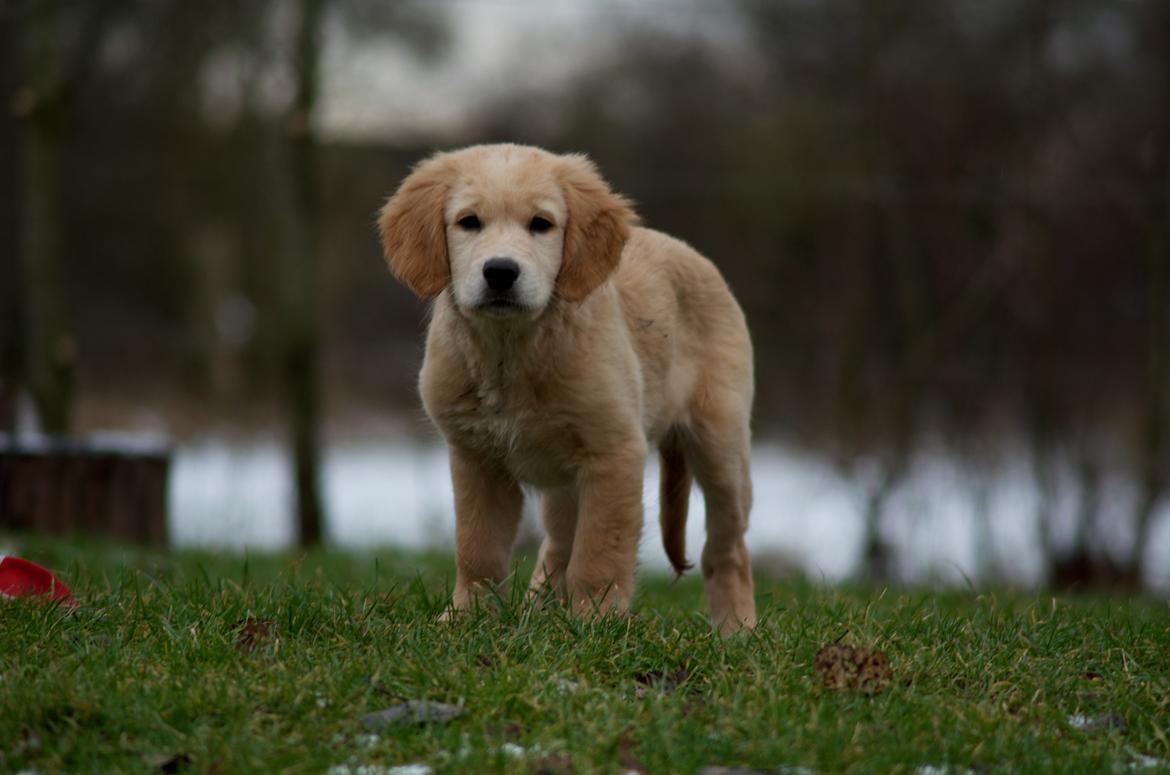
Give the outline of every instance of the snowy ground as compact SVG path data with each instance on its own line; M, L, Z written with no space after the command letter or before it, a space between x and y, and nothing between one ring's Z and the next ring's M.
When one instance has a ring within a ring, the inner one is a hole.
M921 454L902 484L891 493L885 534L895 548L900 572L906 579L961 581L994 573L1024 585L1039 582L1044 568L1037 547L1038 492L1025 457L1008 453L979 472L943 454ZM352 443L328 448L323 477L330 541L348 548L391 544L414 548L453 546L453 507L445 453L442 447ZM759 564L792 564L815 577L839 579L853 571L861 551L863 507L867 494L865 469L848 477L819 459L781 446L761 445L754 452L755 503L748 542ZM178 447L170 485L170 532L176 545L268 549L288 546L293 536L291 472L282 448L272 441L229 446L215 439ZM1136 493L1125 480L1107 481L1104 519L1111 527L1107 542L1124 546L1132 540L1126 525ZM1149 582L1160 588L1170 587L1170 504L1163 503L1148 551ZM657 522L657 467L653 462L647 467L646 494L647 518L640 551L643 565L666 568ZM1059 479L1054 504L1058 518L1070 523L1078 503L1075 480L1070 475ZM703 540L703 504L695 492L688 527L688 555L695 561Z

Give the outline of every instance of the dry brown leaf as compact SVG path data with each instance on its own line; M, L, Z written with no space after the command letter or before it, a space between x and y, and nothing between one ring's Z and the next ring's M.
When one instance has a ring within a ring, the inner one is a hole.
M815 667L821 674L825 687L832 690L855 689L868 696L872 696L882 692L888 687L892 674L888 658L884 652L858 647L831 644L824 647L816 654Z
M634 755L632 741L628 730L621 732L618 741L618 747L619 759L626 772L632 772L643 774L650 772L637 759Z
M571 775L576 771L571 760L568 756L561 754L548 754L532 761L531 764L531 771L536 775Z
M269 619L260 619L250 616L234 625L237 632L236 647L245 651L255 650L258 646L272 638L275 631L275 623Z

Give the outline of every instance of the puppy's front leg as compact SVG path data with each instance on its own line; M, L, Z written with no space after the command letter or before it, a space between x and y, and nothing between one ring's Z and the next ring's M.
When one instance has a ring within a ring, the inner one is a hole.
M545 535L540 548L536 567L532 576L529 591L530 596L539 597L545 593L562 591L565 572L571 556L578 515L578 493L575 487L565 487L546 491L541 500L541 517L545 530Z
M508 561L522 511L523 495L516 480L505 472L487 465L474 453L451 445L450 464L455 497L456 525L456 560L457 572L452 604L453 610L466 610L487 592L489 587L502 582L507 573Z
M646 449L645 443L634 442L589 461L581 473L579 498L580 512L571 555L566 572L566 579L574 610L583 613L627 610L634 594L634 574L638 543L642 525L642 488Z

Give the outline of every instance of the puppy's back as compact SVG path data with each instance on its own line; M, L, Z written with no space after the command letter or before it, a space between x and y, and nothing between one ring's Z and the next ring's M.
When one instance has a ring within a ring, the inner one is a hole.
M640 343L654 350L662 346L655 339L670 340L670 349L677 355L727 360L740 376L746 367L750 379L750 343L745 319L726 282L713 263L683 241L650 229L635 227L627 244L615 278L630 329L638 340L649 334L652 341Z
M650 439L659 439L675 424L687 425L711 400L735 402L747 416L754 393L751 343L744 315L714 264L682 241L652 230L636 227L628 240L615 280L627 326L642 369L643 407Z

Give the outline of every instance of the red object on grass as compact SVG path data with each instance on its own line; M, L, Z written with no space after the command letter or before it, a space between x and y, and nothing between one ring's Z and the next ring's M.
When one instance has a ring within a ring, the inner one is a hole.
M10 556L0 556L0 597L48 596L51 600L58 600L64 605L72 607L77 605L68 587L49 570L22 558Z

